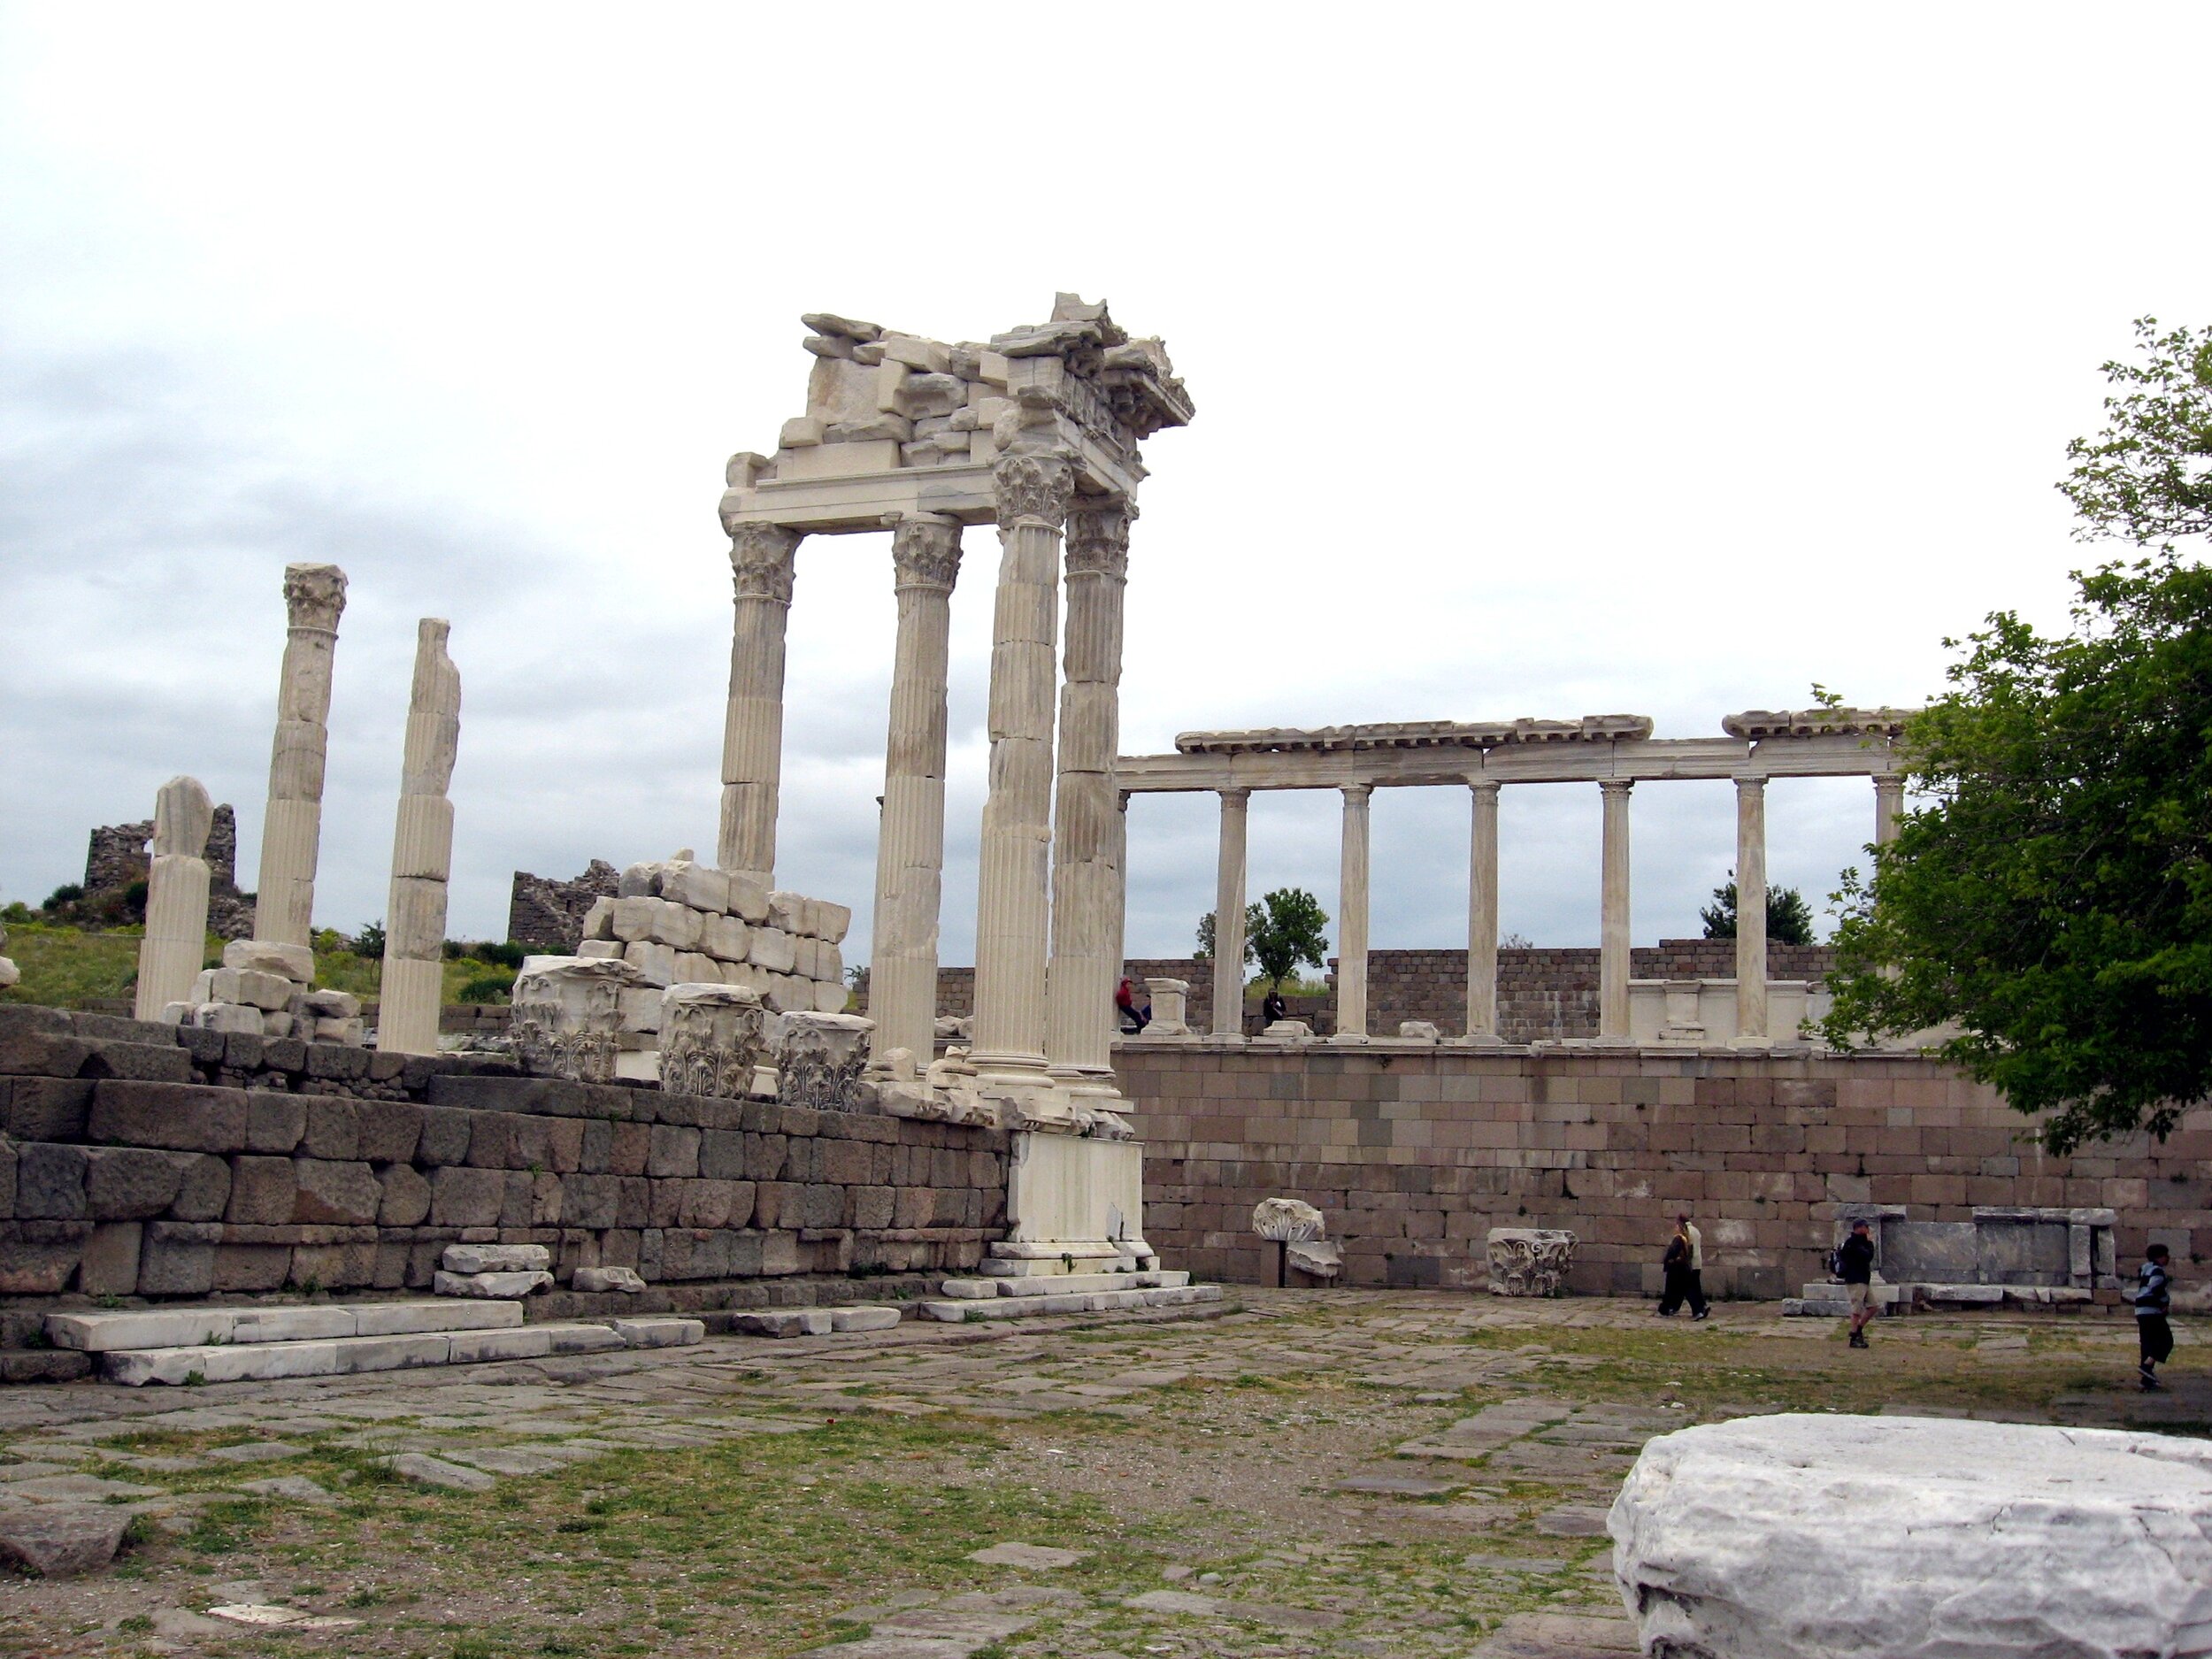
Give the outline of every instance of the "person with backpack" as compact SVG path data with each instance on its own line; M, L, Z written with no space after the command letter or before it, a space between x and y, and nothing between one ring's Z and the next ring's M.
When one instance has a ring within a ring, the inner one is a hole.
M1831 1255L1831 1270L1845 1285L1849 1305L1849 1348L1868 1348L1865 1328L1876 1313L1870 1295L1875 1250L1868 1222L1863 1217L1853 1220L1848 1236Z
M2139 1379L2143 1391L2159 1391L2162 1387L2155 1376L2155 1367L2170 1357L2175 1342L2169 1320L2170 1300L2170 1249L2165 1244L2154 1242L2147 1246L2146 1261L2138 1272L2136 1288L2131 1292L2139 1335Z

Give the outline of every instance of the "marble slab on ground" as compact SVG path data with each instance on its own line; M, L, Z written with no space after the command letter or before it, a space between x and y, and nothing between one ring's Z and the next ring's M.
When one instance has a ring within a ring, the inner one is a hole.
M1606 1659L1639 1651L1635 1626L1627 1619L1554 1613L1527 1613L1510 1616L1470 1654L1469 1659Z

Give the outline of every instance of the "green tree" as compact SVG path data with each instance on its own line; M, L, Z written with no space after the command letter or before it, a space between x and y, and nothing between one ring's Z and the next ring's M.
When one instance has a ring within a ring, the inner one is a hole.
M1331 919L1312 895L1299 887L1271 891L1247 909L1248 956L1269 980L1271 988L1277 988L1302 963L1318 968L1325 963L1328 943L1325 931Z
M1935 1052L2001 1091L2054 1152L2142 1127L2162 1138L2186 1103L2212 1091L2212 572L2162 544L2152 557L2078 574L2070 631L2047 638L2011 611L1994 612L1947 672L1951 688L1908 724L1907 780L1916 798L1866 883L1845 872L1832 1011L1822 1024L1830 1042L1953 1026ZM2069 449L2078 465L2062 488L2083 516L2077 534L2151 543L2212 530L2212 351L2186 328L2161 335L2148 318L2137 325L2149 363L2108 365L2107 430Z
M1216 946L1216 911L1208 911L1199 921L1196 931L1196 945L1194 960L1210 961L1214 956ZM1256 961L1250 923L1252 917L1259 913L1259 906L1248 906L1244 957L1248 964Z
M2077 465L2058 488L2071 500L2081 519L2073 531L2078 540L2120 538L2144 547L2169 545L2176 539L2212 534L2212 329L2200 334L2185 326L2161 334L2155 319L2144 317L2134 324L2143 363L2108 362L2102 371L2116 392L2104 400L2108 425L2094 439L2074 439L2066 453Z
M1767 938L1770 943L1805 945L1815 942L1815 923L1810 906L1797 888L1770 887L1767 892ZM1737 935L1739 890L1732 869L1727 882L1713 890L1715 903L1700 910L1707 939L1734 939Z

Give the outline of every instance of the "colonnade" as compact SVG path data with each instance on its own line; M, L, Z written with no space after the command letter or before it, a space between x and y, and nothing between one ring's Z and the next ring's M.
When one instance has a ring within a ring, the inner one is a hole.
M1757 1042L1769 1038L1765 773L1736 774L1738 929L1736 941L1737 1040ZM1630 1034L1631 923L1631 779L1601 779L1599 1040L1627 1041ZM1367 1038L1371 785L1340 784L1342 805L1337 981L1337 1037L1352 1042ZM1498 1042L1499 781L1472 780L1466 1037L1478 1044ZM1213 1035L1235 1038L1242 1032L1244 932L1249 787L1217 789L1220 812L1213 992ZM1885 845L1894 838L1904 783L1898 773L1875 773L1875 842Z
M1135 507L1123 496L1078 495L1078 469L1068 454L1049 449L1001 456L990 474L1002 549L996 584L988 703L989 780L980 843L972 1062L984 1079L1037 1091L1056 1084L1110 1092L1113 991L1120 964L1125 804L1115 786L1127 548ZM897 633L890 698L868 998L877 1060L902 1048L926 1067L933 1050L943 866L949 610L961 565L963 521L951 516L905 511L891 520ZM736 610L725 743L719 863L773 883L786 634L801 529L772 524L742 524L732 534ZM1063 579L1068 593L1064 680L1057 664Z

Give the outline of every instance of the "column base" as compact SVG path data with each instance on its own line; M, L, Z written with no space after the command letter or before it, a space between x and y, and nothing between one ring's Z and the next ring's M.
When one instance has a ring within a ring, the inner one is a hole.
M1142 1146L1133 1140L1109 1140L1062 1133L1017 1133L1009 1171L1007 1240L989 1247L992 1257L1007 1261L1097 1261L1125 1256L1157 1260L1142 1234Z

